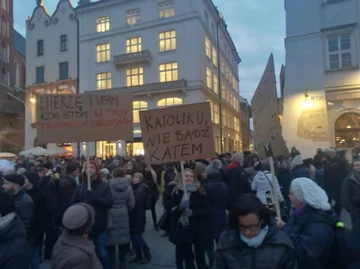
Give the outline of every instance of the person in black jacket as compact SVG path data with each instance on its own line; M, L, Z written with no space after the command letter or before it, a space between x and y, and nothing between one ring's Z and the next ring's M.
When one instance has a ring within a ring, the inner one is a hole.
M237 198L243 194L250 193L251 193L251 187L249 182L248 177L242 166L243 164L243 159L244 161L243 155L239 153L236 153L232 156L231 161L232 162L228 167L228 172L229 184L228 182L230 193L230 205L237 200Z
M14 199L16 212L19 216L24 226L28 239L32 239L33 233L34 218L35 208L34 203L29 195L25 193L25 192L22 188L25 182L25 178L22 175L12 174L3 177L4 181L3 187L5 192L11 195Z
M27 269L30 267L31 255L31 248L26 235L22 222L18 216L15 211L15 205L13 200L10 195L9 195L4 192L0 191L0 269Z
M99 169L98 165L94 162L90 162L89 170L91 183L91 190L88 190L88 184L85 176L80 186L78 186L75 192L74 197L72 200L74 204L75 203L84 202L89 204L94 207L95 213L95 222L89 235L95 246L95 250L98 257L102 264L104 269L110 269L110 264L109 257L106 248L106 233L108 217L108 210L110 210L113 204L111 192L108 184L102 181L99 177ZM86 166L84 171L87 171Z
M146 215L146 209L150 207L150 202L149 196L148 185L144 182L142 173L135 173L132 180L132 186L134 194L135 204L134 209L130 212L129 216L131 241L136 255L132 261L133 263L138 262L142 264L148 264L151 260L151 254L148 245L143 236L144 231L145 233Z
M43 194L39 189L38 185L40 180L38 174L34 171L26 171L24 174L25 179L25 183L23 186L23 188L33 201L35 207L34 220L32 228L32 249L33 251L32 256L31 269L40 269L40 256L43 239L45 230L44 219L46 212L45 196Z
M150 208L152 216L155 231L159 231L157 219L156 210L156 204L159 198L159 186L157 183L157 177L156 173L152 168L150 165L147 165L143 173L144 178L144 182L148 185L148 190L150 197L150 204L151 202Z
M208 269L205 258L205 248L209 240L209 228L210 208L205 191L198 180L196 178L194 172L190 169L185 169L184 172L185 182L185 186L184 186L181 173L176 176L177 185L172 193L171 202L171 226L169 236L169 241L176 246L177 268L183 268L182 261L185 260L185 269L194 269L194 255L192 249L194 247L196 263L198 269Z

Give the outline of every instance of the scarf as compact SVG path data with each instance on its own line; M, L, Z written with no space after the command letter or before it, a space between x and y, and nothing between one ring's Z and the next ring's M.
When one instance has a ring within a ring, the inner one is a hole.
M269 226L265 226L265 227L261 229L260 233L256 236L252 238L249 238L245 237L240 231L240 239L249 247L256 248L260 246L263 242L268 232L269 228Z
M196 191L197 191L197 188L195 183L190 183L192 184L186 184L187 196L187 200L189 200L190 202L191 194ZM185 214L185 209L182 213L182 215L179 219L178 222L182 224L183 227L185 227L189 225L188 215L187 217ZM178 189L183 191L183 195L181 201L181 202L185 201L186 197L185 196L184 188L182 184L179 184L178 187Z

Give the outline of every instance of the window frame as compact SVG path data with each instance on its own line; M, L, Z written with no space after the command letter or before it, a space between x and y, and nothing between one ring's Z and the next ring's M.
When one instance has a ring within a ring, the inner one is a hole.
M98 33L102 33L110 31L110 17L108 16L101 16L103 17L98 17L96 20L96 32Z
M68 48L67 44L68 40L67 38L67 34L62 34L64 35L60 35L60 52L67 51L67 46Z
M211 61L212 57L211 59L211 52L212 54L211 49L211 43L208 37L205 37L205 51L206 55Z
M137 67L134 67L126 69L125 74L126 87L131 87L144 85L144 68L141 66ZM136 78L136 83L132 83L134 82L133 78ZM135 73L133 73L134 70L138 71Z
M175 10L174 1L172 0L171 1L167 1L159 3L158 5L158 9L159 19L165 19L170 18L175 16ZM167 12L168 14L168 15L166 14Z
M179 80L179 66L178 62L175 61L171 62L163 63L159 64L159 69L158 67L159 73L159 81L160 83L176 81ZM165 80L162 80L162 73L166 73L165 74L164 76ZM171 72L171 78L172 79L168 80L168 76ZM169 64L172 67L169 69L167 68ZM173 67L174 64L176 64L176 68ZM162 71L161 67L164 66L164 68Z
M333 71L352 68L354 67L354 52L355 54L352 33L351 31L342 31L344 32L339 32L329 33L327 36L326 34L325 43L327 55L326 57L327 69L329 71ZM342 46L341 37L346 36L349 38L349 49L341 49L341 44ZM335 51L330 51L330 39L332 38L336 38L336 42L337 50ZM343 58L344 54L350 54L350 65L348 66L344 66L344 63ZM331 60L331 56L337 56L338 58L337 62L339 66L331 68L332 61Z
M36 83L44 83L45 81L45 70L44 66L37 66L35 69L36 75L35 73L36 77ZM42 75L43 79L41 80L37 79L39 78L39 70L41 70L42 68Z
M112 73L110 72L103 72L99 73L96 73L95 76L95 80L96 90L104 90L111 89L112 87ZM101 87L104 85L106 85L105 87ZM97 86L101 85L100 86L100 87ZM103 76L104 75L106 76Z
M96 63L100 63L107 62L111 61L111 45L109 41L108 43L104 43L98 44L96 46ZM98 47L102 47L100 46L105 46L105 49L103 50L98 50ZM100 62L98 59L98 55L100 55ZM109 45L109 48L107 49L106 45ZM107 55L107 51L110 54L108 55ZM108 58L110 59L107 59L107 56L110 56Z
M174 30L171 30L159 32L159 36L158 34L159 40L159 52L162 52L173 51L177 49L176 32L175 28ZM170 37L166 37L167 34L170 34ZM168 46L169 44L170 48L168 50ZM163 35L163 38L161 38L161 35ZM163 46L163 51L162 48L162 44Z
M128 26L132 26L138 24L140 21L140 8L136 8L138 9L134 9L126 11L126 17L125 15L126 21L126 25Z
M37 39L37 57L39 57L44 55L44 41L43 39L39 39L38 41ZM42 44L41 46L39 45Z
M206 67L206 86L210 89L212 89L213 84L212 73L211 69L208 67Z
M135 124L140 123L139 111L144 111L148 110L148 102L140 100L135 100L137 101L133 101L133 123ZM138 107L135 107L135 104L138 103ZM142 106L143 105L145 106Z
M174 106L182 105L183 103L183 99L179 97L166 97L164 98L163 98L159 100L158 100L156 104L157 108L163 108L167 107ZM159 103L164 100L165 104L164 106L160 105L159 104ZM178 104L174 104L176 103L175 100L178 101L180 100L180 103ZM168 104L168 100L169 101L172 100L172 104Z
M59 65L59 80L64 80L69 79L69 63L67 62L60 62ZM63 77L62 74L62 67L65 67L65 65L67 70L66 74L67 72L66 76Z
M135 37L127 38L125 41L126 50L126 54L137 53L141 52L142 50L142 38L141 36L137 36ZM136 40L136 43L132 44L133 39L134 40ZM133 50L133 48L137 48Z

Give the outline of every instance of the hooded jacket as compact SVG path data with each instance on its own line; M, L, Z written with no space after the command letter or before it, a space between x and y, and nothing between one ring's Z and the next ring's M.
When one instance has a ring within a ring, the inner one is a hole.
M269 230L262 244L257 248L253 248L249 247L240 239L240 235L238 231L232 229L224 231L220 237L215 256L214 268L219 269L242 269L246 268L253 269L297 269L296 255L289 237L283 232L278 230L275 224L272 224L269 228Z
M125 176L120 178L114 178L110 180L109 184L112 196L114 203L110 211L107 233L107 245L114 246L128 243L130 241L129 218L129 212L134 209L135 204L134 195L128 179Z
M31 254L31 248L26 238L26 234L24 228L20 219L14 211L0 218L0 269L26 269L30 268Z
M270 172L268 171L260 171L262 172L258 172L254 179L252 183L252 191L256 191L256 195L260 200L263 204L267 205L266 196L266 192L270 191L272 199L272 201L275 201L274 196L272 182L272 176ZM275 176L276 184L276 190L278 198L280 202L284 201L284 200L278 181L276 177Z

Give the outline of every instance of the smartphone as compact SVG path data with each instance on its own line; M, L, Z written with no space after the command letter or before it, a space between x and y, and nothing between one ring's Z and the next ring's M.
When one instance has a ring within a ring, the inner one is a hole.
M267 205L272 205L273 203L271 195L271 193L272 192L268 191L264 194L266 195L266 199Z

